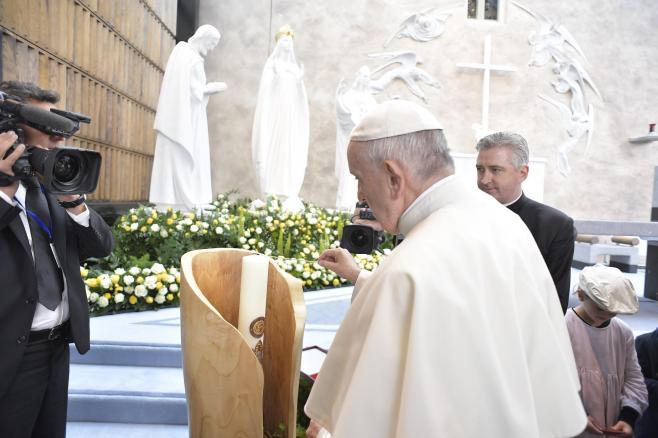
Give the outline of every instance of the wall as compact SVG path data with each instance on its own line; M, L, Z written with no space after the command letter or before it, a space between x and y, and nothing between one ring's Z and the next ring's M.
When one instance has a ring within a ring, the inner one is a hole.
M603 101L588 90L589 101L594 105L595 123L593 142L586 155L584 139L571 155L572 174L565 178L557 171L557 148L567 137L558 112L535 96L540 92L564 103L568 101L549 86L554 77L549 66L540 69L528 67L531 49L526 40L535 27L534 19L510 3L506 25L467 21L463 2L443 0L434 3L453 13L441 38L424 44L408 39L394 40L386 50L416 50L426 62L421 66L442 84L439 90L423 86L429 98L429 106L445 126L450 147L456 152L473 153L475 140L471 125L481 120L482 73L463 72L456 67L456 62L481 62L485 34L492 34L492 62L517 67L518 72L491 76L490 128L519 131L528 139L533 157L546 159L544 201L579 219L649 220L655 166L658 159L658 142L634 146L626 140L646 133L649 123L658 120L658 86L653 72L658 71L658 33L654 29L658 14L653 0L622 1L618 0L545 2L538 0L523 0L524 5L565 25L578 41L589 61L587 68L603 95ZM242 194L256 196L256 179L251 166L251 130L261 71L273 43L273 35L281 25L289 23L296 32L295 47L298 60L304 63L311 116L309 159L302 197L326 206L333 205L337 183L333 175L335 139L334 93L341 77L350 82L361 64L374 68L380 63L367 59L366 54L381 51L383 43L406 15L427 7L425 1L337 0L330 2L283 0L222 1L200 0L200 24L211 23L222 31L222 41L206 60L207 80L228 82L228 91L212 97L208 107L213 171L213 188L215 193L237 188ZM399 83L386 91L387 96L397 95L420 102ZM378 101L388 97L379 94Z
M143 201L147 199L155 140L152 125L165 63L175 43L172 29L176 29L176 0L120 0L112 1L90 0L0 0L0 80L15 80L30 81L59 93L61 97L59 106L67 110L83 113L92 117L92 124L82 124L79 132L66 143L71 145L96 150L103 155L102 173L98 188L89 198L98 201Z

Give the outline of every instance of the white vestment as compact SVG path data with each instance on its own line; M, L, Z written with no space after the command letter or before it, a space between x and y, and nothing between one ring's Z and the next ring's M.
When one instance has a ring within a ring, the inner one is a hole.
M360 70L351 88L347 88L341 81L336 93L336 105L337 127L336 140L335 175L338 180L336 203L336 208L352 211L357 201L357 193L358 185L354 176L350 173L347 158L347 149L349 142L349 137L352 130L361 120L365 114L377 104L370 91L369 84L370 80L369 71L366 66Z
M294 54L292 38L284 35L279 40L264 67L261 79L252 133L252 161L258 177L261 194L270 194L281 195L289 198L288 206L294 203L301 207L298 197L304 178L307 162L309 135L309 113L307 97L303 81L303 69L297 62Z
M206 79L204 68L204 59L188 42L178 42L168 60L160 93L154 126L156 133L156 144L152 171L149 201L160 206L171 206L177 209L189 210L212 202L212 194L208 129L206 111L208 96L204 94Z
M501 438L572 437L585 429L586 418L579 396L579 384L573 354L560 305L551 276L528 229L518 216L487 195L453 177L442 180L419 197L400 218L399 230L407 237L371 275L357 281L358 293L339 329L306 404L305 412L337 438L355 437L400 438L432 437L459 438L484 437Z

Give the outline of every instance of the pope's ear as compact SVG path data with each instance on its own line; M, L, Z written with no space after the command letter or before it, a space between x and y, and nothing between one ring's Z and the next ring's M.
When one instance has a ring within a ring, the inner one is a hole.
M521 182L525 181L527 179L529 172L529 166L527 165L523 165L519 171L521 176Z
M396 197L401 196L404 188L405 178L405 174L403 169L398 162L390 160L384 160L384 170L386 174L386 180L387 188L393 198L398 198Z

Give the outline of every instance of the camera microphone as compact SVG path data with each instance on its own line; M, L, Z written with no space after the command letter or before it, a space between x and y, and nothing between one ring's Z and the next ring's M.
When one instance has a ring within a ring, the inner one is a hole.
M24 104L8 99L0 100L0 105L4 110L17 115L25 123L29 126L47 133L50 135L59 135L65 137L70 137L77 129L75 122L67 118L44 109L28 104Z

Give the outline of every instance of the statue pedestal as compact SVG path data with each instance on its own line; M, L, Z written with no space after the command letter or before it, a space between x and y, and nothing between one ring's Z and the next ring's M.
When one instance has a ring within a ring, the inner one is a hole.
M282 271L270 260L269 267L262 366L237 329L241 279L242 257L254 254L248 251L232 249L205 249L186 253L181 259L181 331L184 379L188 405L189 437L240 437L259 438L276 433L282 437L295 438L297 400L302 341L306 312L300 281Z

